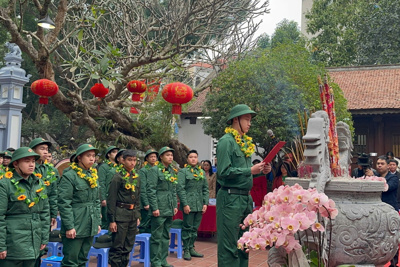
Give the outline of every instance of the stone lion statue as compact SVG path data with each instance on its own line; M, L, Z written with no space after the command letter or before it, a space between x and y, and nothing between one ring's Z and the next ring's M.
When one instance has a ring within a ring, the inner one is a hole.
M22 53L18 45L14 43L12 43L6 42L5 45L9 50L9 53L6 54L9 55L21 56Z

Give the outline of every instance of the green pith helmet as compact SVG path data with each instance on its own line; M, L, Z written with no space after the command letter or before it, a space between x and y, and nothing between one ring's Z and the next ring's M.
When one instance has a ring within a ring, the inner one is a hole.
M74 160L76 156L76 155L74 152L70 157L70 161L71 163L75 161Z
M4 152L3 158L4 157L12 158L13 153L7 150L5 151Z
M23 158L28 157L34 156L35 157L35 161L41 157L36 153L34 152L32 148L28 147L20 147L13 153L12 158L9 164L9 166L12 166L13 162Z
M159 153L159 157L160 156L164 153L169 151L174 152L174 149L171 148L167 146L163 147L159 150L158 155Z
M109 159L108 154L109 153L113 150L115 149L119 150L120 149L115 146L110 146L106 149L105 154L105 158L108 159Z
M122 163L118 162L118 157L122 155L121 154L127 149L120 149L117 153L115 157L115 161L117 164L121 164Z
M3 157L5 155L5 151L0 151L0 157Z
M52 145L53 144L49 141L45 139L41 138L37 138L33 140L32 140L29 145L29 147L33 149L37 146L43 144L49 145L48 146L49 149Z
M98 153L98 149L93 146L94 145L88 144L84 144L80 146L79 146L75 153L74 162L77 162L78 158L78 156L84 153L85 152L93 150L96 152L94 153Z
M250 109L250 107L244 104L238 104L231 109L229 116L226 122L229 125L233 124L232 123L233 118L234 118L247 114L251 114L253 118L254 117L256 116L256 112Z
M154 149L149 149L146 153L144 158L145 162L147 160L147 156L149 156L151 154L155 153L158 158L159 153L158 155L158 152Z

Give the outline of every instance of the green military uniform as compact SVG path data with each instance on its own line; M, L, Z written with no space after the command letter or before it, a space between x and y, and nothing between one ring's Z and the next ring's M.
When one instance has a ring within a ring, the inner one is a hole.
M148 172L152 166L146 162L148 155L155 153L158 157L158 153L155 149L150 149L146 152L145 157L145 166L139 170L139 175L141 182L141 188L142 188L140 196L141 202L141 221L139 227L139 232L142 233L150 233L151 231L151 215L152 213L150 207L147 211L144 207L149 205L149 202L147 194L147 178Z
M113 267L126 267L129 261L129 255L133 247L137 230L137 221L140 217L140 183L138 175L136 174L134 170L129 173L129 178L125 177L128 173L125 169L120 167L114 176L109 186L109 193L107 199L107 210L110 223L115 222L117 226L117 232L112 232L112 238L113 244L110 249L109 254L109 264ZM134 184L134 189L130 188Z
M169 248L169 231L171 227L174 210L177 206L176 183L178 181L173 182L166 180L165 171L172 175L171 177L176 177L176 172L171 165L166 168L160 161L159 165L152 167L149 171L147 177L147 192L150 208L152 212L158 210L161 214L157 217L151 216L151 227L150 250L150 258L152 266L158 267L161 266L169 266L166 260ZM168 147L162 147L159 152L159 156L168 151L173 151L173 149Z
M243 267L248 265L248 253L237 249L237 240L242 236L243 232L239 226L247 215L252 212L252 198L249 192L251 190L253 183L251 171L252 164L251 157L247 157L236 142L232 134L227 133L218 141L217 148L217 157L218 161L217 176L217 180L221 187L217 195L217 225L218 233L217 237L218 243L218 266ZM238 105L231 109L227 122L229 125L233 118L246 114L256 115L247 105Z
M41 164L35 163L35 172L41 174L43 182L46 184L48 192L49 203L50 207L50 218L57 218L58 212L57 200L58 196L57 184L59 180L59 175L58 171L54 166L53 164L47 163Z
M194 251L194 244L197 237L197 231L201 222L203 205L207 205L209 200L209 192L207 179L205 177L205 172L198 166L193 166L195 167L189 165L178 172L178 184L177 191L180 201L180 208L183 209L187 204L190 208L190 214L183 213L183 221L182 238L184 250L190 260L190 256L204 256Z
M42 164L35 163L35 172L42 174L42 179L46 185L48 194L50 209L50 217L56 219L58 214L57 200L58 196L57 189L57 183L59 179L58 171L53 164L46 162ZM37 146L43 144L47 144L49 149L52 144L48 141L42 138L37 138L32 140L28 147L33 149Z
M100 192L100 201L103 201L107 199L107 196L110 183L112 178L115 173L115 169L117 166L117 164L110 161L108 155L111 151L118 148L114 146L110 146L106 149L105 153L105 157L106 159L104 163L99 166L98 171L99 180ZM108 230L109 224L107 213L107 206L101 206L102 221L101 228L104 229ZM108 175L108 174L111 170L112 171L113 175Z
M46 193L47 189L43 181L32 173L26 180L13 169L11 179L7 178L11 172L6 173L4 177L0 180L0 252L7 251L6 259L0 261L0 266L5 267L27 267L34 266L36 261L40 254L40 246L48 243L50 224L49 205ZM33 150L27 147L21 147L15 151L14 156L10 164L19 159L31 156L40 157Z
M93 241L93 236L98 233L98 228L101 224L100 213L100 208L99 189L97 185L79 176L82 175L96 179L97 175L97 171L93 168L86 170L78 166L74 164L68 172L63 173L59 183L58 207L60 212L61 220L61 226L60 233L62 237L64 259L62 261L62 266L86 266L87 256ZM87 151L98 150L91 145L85 144L77 148L75 160L77 162L77 157ZM66 238L66 232L72 229L76 229L76 235L75 239Z

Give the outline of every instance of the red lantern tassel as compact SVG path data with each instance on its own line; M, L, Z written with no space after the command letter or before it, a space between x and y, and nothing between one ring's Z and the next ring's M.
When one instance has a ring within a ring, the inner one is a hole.
M132 95L132 101L136 101L136 102L140 101L140 94L134 93Z
M182 108L180 104L174 104L172 107L172 114L176 114L181 115L182 113Z
M48 98L46 97L40 97L39 100L39 104L44 104L44 105L48 104Z
M138 110L134 107L131 107L130 109L130 113L135 114L139 114Z

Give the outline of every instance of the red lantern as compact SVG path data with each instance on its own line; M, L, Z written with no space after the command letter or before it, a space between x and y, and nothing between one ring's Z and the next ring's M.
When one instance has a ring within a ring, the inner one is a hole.
M174 83L168 84L163 88L162 93L162 95L165 100L170 103L173 104L172 113L173 114L181 114L182 112L181 104L183 104L189 102L193 97L193 90L188 85L178 82Z
M148 94L146 100L149 102L155 101L154 100L157 96L159 92L160 85L158 84L157 84L150 86L148 89Z
M39 79L41 80L37 80L31 84L31 89L33 93L40 96L39 100L39 104L48 104L48 97L54 96L58 91L59 89L56 83L50 80L46 79Z
M104 86L102 83L95 83L95 84L90 90L91 93L96 97L97 97L99 101L107 95L109 91L109 89L105 87Z
M130 81L127 85L127 89L131 92L133 93L132 96L132 100L135 101L140 101L140 95L146 91L147 87L145 83L137 80L132 80L134 81Z
M134 107L131 107L130 109L130 113L135 114L139 114L138 110Z

